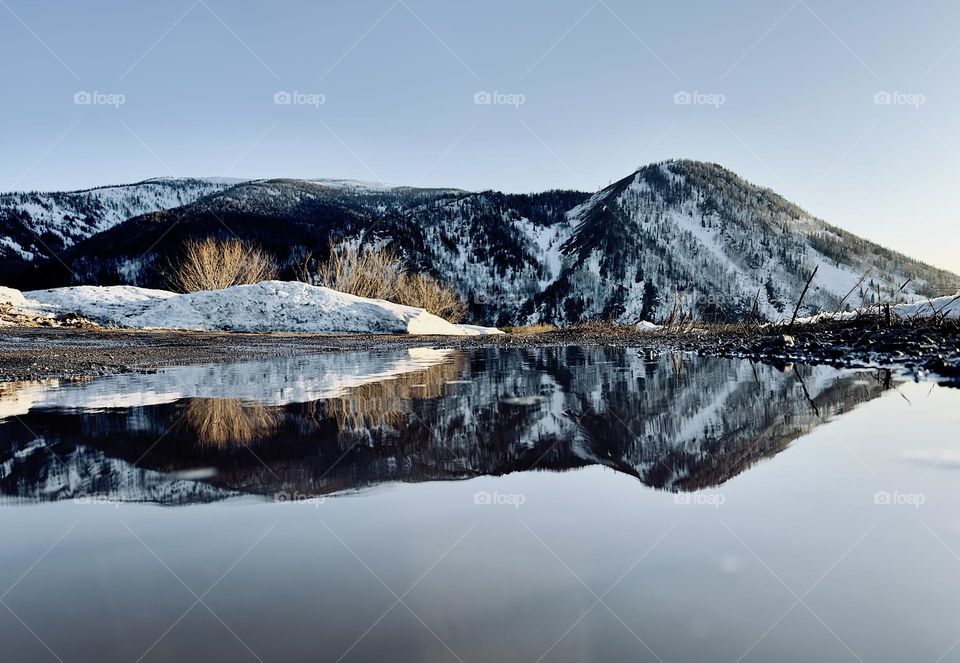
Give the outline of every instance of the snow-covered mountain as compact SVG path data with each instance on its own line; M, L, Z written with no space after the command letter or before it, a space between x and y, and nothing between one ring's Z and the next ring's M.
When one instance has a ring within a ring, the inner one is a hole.
M789 315L812 271L818 271L806 300L807 310L835 310L853 288L847 306L880 296L904 299L941 294L960 283L959 278L877 245L816 218L769 190L758 187L714 164L679 161L648 166L599 192L566 215L573 227L561 247L563 258L560 272L533 304L534 316L539 319L611 318L623 321L664 317L675 308L707 318L743 319L756 306L761 316L773 319Z
M19 257L29 262L37 258L50 258L53 252L61 251L79 241L110 228L128 219L145 213L189 204L206 195L222 191L243 181L239 179L221 178L168 178L152 179L133 184L100 187L70 192L20 192L0 194L0 258Z
M35 264L25 277L7 284L29 289L77 283L118 284L164 287L163 267L187 238L234 235L260 244L277 257L283 279L294 279L306 263L325 256L329 241L389 244L403 254L412 270L429 272L454 285L470 303L474 321L489 324L607 320L628 323L645 319L658 321L678 312L708 319L743 319L754 310L767 319L789 316L811 271L818 270L803 311L835 310L849 293L844 306L856 307L880 297L905 301L954 293L960 286L960 278L865 240L814 217L772 191L753 185L718 165L692 161L671 161L647 166L596 193L557 191L526 195L403 187L337 180L266 180L246 182L180 207L152 211L95 234L58 254L70 269L54 259Z

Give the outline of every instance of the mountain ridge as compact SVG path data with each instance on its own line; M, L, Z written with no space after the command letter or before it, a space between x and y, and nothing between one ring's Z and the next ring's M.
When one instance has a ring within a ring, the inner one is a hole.
M872 301L878 297L906 300L941 295L960 284L960 278L820 220L770 189L755 185L717 164L686 160L671 160L645 166L594 193L560 190L529 194L408 187L347 180L251 179L227 186L200 179L209 190L200 195L197 184L190 190L195 199L174 207L153 209L119 222L87 223L94 232L84 237L81 227L56 257L24 262L13 285L40 287L82 282L163 287L162 267L186 239L214 235L256 241L276 256L284 278L292 278L326 254L329 241L394 246L413 270L427 272L453 284L470 303L473 319L489 324L607 320L626 323L681 314L716 320L744 319L755 309L768 320L787 314L814 267L819 274L807 298L806 313ZM11 212L0 195L0 225Z

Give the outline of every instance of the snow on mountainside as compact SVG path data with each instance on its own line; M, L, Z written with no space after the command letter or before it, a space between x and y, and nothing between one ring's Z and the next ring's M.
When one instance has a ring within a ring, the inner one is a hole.
M306 181L313 182L328 186L346 189L365 191L388 191L394 189L400 188L398 185L386 184L387 183L358 180L328 178L304 180Z
M960 277L924 264L823 222L771 191L754 185L718 165L692 161L670 161L647 166L598 192L554 191L525 195L443 189L426 189L337 180L260 180L246 182L180 207L152 211L96 234L58 254L63 261L38 262L5 285L30 288L78 284L128 284L151 288L165 288L164 268L188 238L238 236L258 244L275 256L282 279L295 280L308 262L326 256L330 241L388 245L400 252L412 271L429 273L452 284L470 304L472 320L485 324L560 323L602 319L628 324L686 314L709 320L744 319L754 310L767 320L789 316L811 271L819 269L801 313L869 305L878 297L907 302L954 293L960 288Z
M156 178L133 184L111 186L68 192L19 192L0 194L0 256L13 252L28 261L38 257L49 257L50 251L58 251L92 235L110 228L130 218L149 212L189 204L206 195L222 191L243 181L239 179L221 178Z
M564 267L558 279L533 303L533 319L615 319L624 322L667 317L674 309L709 319L743 319L757 306L759 314L772 320L789 314L810 274L819 269L805 303L807 310L834 310L853 289L846 303L854 306L875 297L877 288L888 298L909 280L898 296L907 301L942 293L957 277L883 248L818 220L769 190L756 187L717 165L679 160L648 166L598 193L567 215L576 226L563 246Z

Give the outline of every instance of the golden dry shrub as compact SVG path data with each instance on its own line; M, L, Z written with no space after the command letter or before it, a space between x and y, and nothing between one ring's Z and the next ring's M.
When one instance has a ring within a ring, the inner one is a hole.
M180 292L195 292L203 290L217 290L236 285L251 284L276 278L278 272L271 257L260 248L238 239L222 240L210 237L203 240L188 240L184 245L180 258L172 262L165 274L170 288Z
M341 292L374 299L390 300L396 289L397 280L403 272L402 264L398 256L390 249L369 247L360 248L346 244L338 246L331 245L328 259L317 266L314 280L322 285Z
M331 245L328 260L319 263L313 270L305 270L300 279L325 286L338 291L369 298L385 300L399 304L421 308L452 322L460 322L465 319L468 311L466 304L454 288L429 275L406 273L402 260L394 251L386 248L362 247L344 244L337 246Z
M406 305L422 308L444 319L454 323L459 323L465 320L467 315L467 306L457 291L437 279L425 274L405 274L398 280L397 289L397 302Z

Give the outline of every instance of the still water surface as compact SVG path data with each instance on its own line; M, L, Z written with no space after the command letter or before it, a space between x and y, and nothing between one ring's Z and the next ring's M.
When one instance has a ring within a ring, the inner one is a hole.
M307 358L188 367L84 382L0 383L0 639L3 661L583 661L960 661L960 456L960 391L941 384L903 382L885 372L765 366L744 361L674 356L650 357L634 349L560 348L335 353Z

